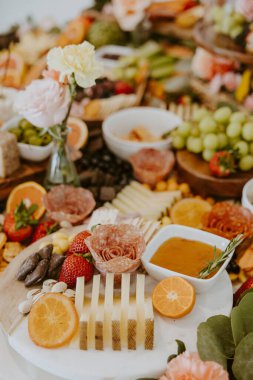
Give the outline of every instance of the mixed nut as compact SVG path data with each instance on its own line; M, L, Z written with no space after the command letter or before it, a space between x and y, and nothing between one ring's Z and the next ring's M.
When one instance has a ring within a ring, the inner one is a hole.
M21 265L17 274L17 279L20 281L24 281L27 287L39 284L46 278L57 279L62 265L66 257L63 255L53 253L54 244L49 244L34 253L27 258Z

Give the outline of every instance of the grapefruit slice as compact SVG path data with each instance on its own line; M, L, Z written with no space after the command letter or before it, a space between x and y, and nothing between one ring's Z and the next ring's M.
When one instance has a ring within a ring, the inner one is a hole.
M29 205L36 204L38 207L34 214L34 219L40 219L45 212L45 208L43 202L43 198L46 193L46 191L42 186L35 182L29 181L30 182L25 182L15 187L10 194L7 202L6 211L7 213L15 210L17 206L21 203L22 200Z
M30 337L36 345L46 348L55 348L60 347L70 342L70 341L77 331L78 321L77 313L73 302L67 297L58 293L48 293L41 297L34 305L29 315L28 324L28 329Z
M186 198L179 201L172 207L170 215L172 220L174 224L178 224L195 228L202 229L203 225L202 221L205 214L211 211L212 206L206 201L200 199L190 198Z
M81 149L86 143L88 139L88 128L85 122L78 118L74 117L69 117L67 123L67 124L70 129L70 131L68 135L67 141L69 145L77 150Z
M158 283L153 292L152 299L154 308L163 316L172 318L176 319L184 316L191 312L195 304L196 298L195 289L189 282L184 279L180 277L170 277L165 279Z

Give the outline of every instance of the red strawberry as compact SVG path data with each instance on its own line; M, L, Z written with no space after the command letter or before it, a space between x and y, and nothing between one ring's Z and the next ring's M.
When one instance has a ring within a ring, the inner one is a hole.
M3 228L4 231L7 235L10 241L17 242L21 242L29 238L32 234L33 228L31 227L39 222L33 218L33 214L37 207L36 205L33 205L28 208L25 205L23 201L19 204L13 213L13 211L9 213L5 216Z
M86 230L77 234L70 245L69 249L69 253L85 253L89 252L89 250L85 242L85 239L89 237L92 234L88 231Z
M75 254L72 254L66 258L62 266L61 271L59 277L59 281L63 281L64 282L71 288L75 287L76 283L76 278L84 276L85 278L85 282L88 282L93 276L94 271L94 267L92 263L87 260L84 256Z
M56 231L59 229L59 225L55 222L50 220L49 221L45 221L38 224L38 225L35 229L32 240L32 242L34 242Z
M235 160L233 154L229 151L221 151L214 153L214 154L210 161L209 166L212 175L218 177L227 177L232 173L235 171Z
M234 303L235 305L239 303L242 298L244 293L253 288L253 277L251 277L245 281L235 293L234 296Z
M133 87L129 84L123 81L117 81L115 85L115 92L117 95L122 94L130 94L134 92L134 91Z

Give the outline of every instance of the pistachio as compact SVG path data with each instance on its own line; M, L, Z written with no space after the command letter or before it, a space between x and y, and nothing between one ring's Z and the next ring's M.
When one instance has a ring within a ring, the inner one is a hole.
M31 299L34 298L32 297L41 292L41 289L31 289L31 290L27 292L27 299Z
M67 284L64 282L58 282L52 287L51 292L62 293L66 291L67 289Z
M23 301L19 304L18 308L19 312L25 315L26 313L27 315L30 311L33 303L33 300L31 299Z

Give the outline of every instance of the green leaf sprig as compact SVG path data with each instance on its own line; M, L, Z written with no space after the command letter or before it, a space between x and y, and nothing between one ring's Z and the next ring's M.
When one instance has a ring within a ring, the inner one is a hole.
M241 244L244 239L244 238L243 234L239 234L234 238L232 239L224 251L219 254L221 255L217 255L217 251L215 246L214 249L214 254L213 258L207 265L207 266L202 269L199 274L199 278L203 279L206 278L212 273L218 269L223 264L234 249Z
M39 222L37 220L33 218L33 213L37 210L38 206L35 204L33 204L29 207L28 208L22 200L21 202L16 208L14 212L15 225L15 229L18 230L29 225L35 225Z

